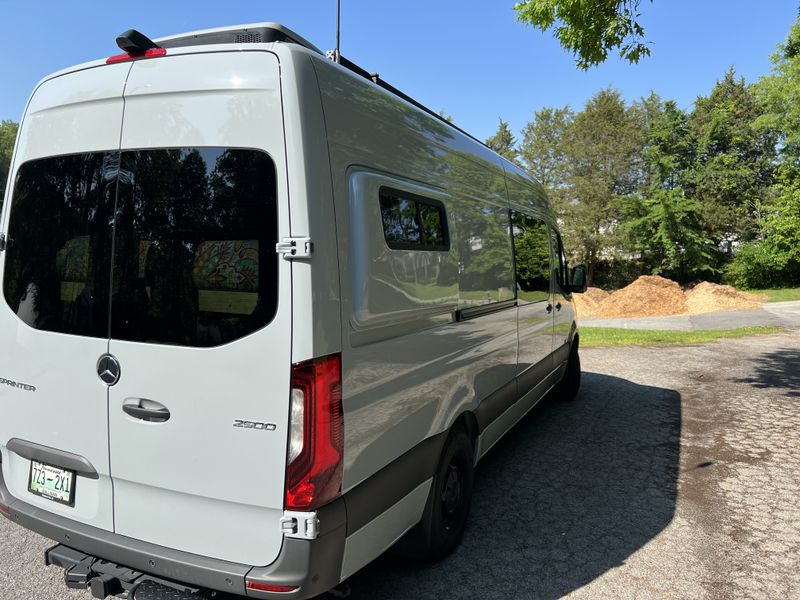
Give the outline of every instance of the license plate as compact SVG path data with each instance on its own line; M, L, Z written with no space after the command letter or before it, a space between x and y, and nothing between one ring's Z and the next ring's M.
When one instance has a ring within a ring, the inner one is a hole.
M35 461L31 461L31 465L28 490L32 493L50 500L70 506L74 506L75 490L75 472Z

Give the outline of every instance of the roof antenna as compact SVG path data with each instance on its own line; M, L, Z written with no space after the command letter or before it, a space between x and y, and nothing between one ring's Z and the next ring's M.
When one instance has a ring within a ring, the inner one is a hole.
M341 10L341 0L337 0L337 6L336 29L336 44L334 54L334 59L336 63L341 63L340 42L340 32Z

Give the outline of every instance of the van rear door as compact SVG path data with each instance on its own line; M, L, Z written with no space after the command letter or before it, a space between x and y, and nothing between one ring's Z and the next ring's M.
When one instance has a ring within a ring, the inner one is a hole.
M107 388L96 372L99 358L107 351L109 284L113 212L120 128L123 114L122 92L130 65L104 65L57 76L42 83L33 94L22 122L12 170L3 226L8 242L0 267L4 299L0 304L0 445L3 479L13 497L50 512L106 530L113 530L112 484L109 476ZM89 463L77 476L67 496L62 481L55 499L30 492L33 459L56 467L75 466L76 457Z
M290 379L290 263L277 257L275 243L289 234L284 139L277 57L267 52L249 51L173 55L134 63L126 88L113 269L110 353L120 362L121 378L109 391L111 472L114 480L116 533L164 546L237 563L266 565L274 561L281 549Z

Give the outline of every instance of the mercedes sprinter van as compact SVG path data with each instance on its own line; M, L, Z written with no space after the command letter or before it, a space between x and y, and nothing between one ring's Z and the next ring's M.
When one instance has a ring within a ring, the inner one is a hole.
M583 267L569 269L555 219L542 187L511 163L402 93L338 55L331 59L294 32L273 23L196 32L153 41L133 30L117 38L124 53L55 73L38 84L26 107L16 144L0 224L0 515L55 541L45 561L64 569L67 586L89 590L97 599L124 593L136 600L207 597L218 591L257 598L310 598L336 586L398 542L420 557L441 558L457 545L467 522L475 463L548 392L574 397L580 381L579 338L571 294L585 290Z

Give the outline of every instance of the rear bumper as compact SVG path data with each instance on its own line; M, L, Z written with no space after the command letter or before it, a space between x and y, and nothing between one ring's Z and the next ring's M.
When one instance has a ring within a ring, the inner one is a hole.
M347 525L344 502L341 498L318 511L320 527L319 536L314 540L285 538L279 557L269 566L256 566L233 563L175 550L119 535L52 514L12 497L5 484L0 462L0 503L9 508L8 518L23 527L76 550L151 575L188 585L258 598L277 598L299 600L312 597L325 592L339 583ZM246 589L246 582L259 582L298 588L294 592L274 593Z

